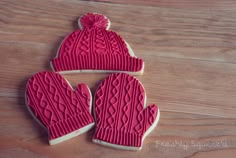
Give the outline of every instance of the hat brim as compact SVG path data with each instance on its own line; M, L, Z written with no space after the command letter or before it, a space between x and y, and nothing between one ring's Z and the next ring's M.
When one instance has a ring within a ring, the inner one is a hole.
M55 72L65 73L82 72L125 72L136 75L140 75L143 73L144 67L144 61L141 59L136 57L126 56L115 54L117 55L99 54L90 54L88 55L78 55L74 57L69 56L59 57L55 58L51 60L51 66Z

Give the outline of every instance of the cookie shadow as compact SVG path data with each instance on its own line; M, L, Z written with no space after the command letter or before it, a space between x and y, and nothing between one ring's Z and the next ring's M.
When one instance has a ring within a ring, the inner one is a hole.
M37 137L36 138L34 137L33 139L37 139L39 136L39 140L44 144L48 144L48 135L45 129L44 129L34 120L29 111L27 108L25 96L25 91L27 82L29 78L25 78L19 83L18 90L18 98L17 102L19 107L19 109L21 109L25 115L25 119L31 124L32 128L32 132L35 133L36 133Z
M86 133L86 141L93 143L92 142L93 136L95 132L95 126L87 132Z

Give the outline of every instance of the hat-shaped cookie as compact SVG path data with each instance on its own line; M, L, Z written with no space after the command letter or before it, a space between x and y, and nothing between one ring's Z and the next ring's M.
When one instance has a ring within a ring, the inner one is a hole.
M93 142L107 146L116 148L120 149L131 150L139 150L142 148L143 142L146 136L154 129L158 122L160 115L158 107L154 104L146 107L146 97L144 89L141 83L134 77L128 74L124 73L116 73L118 74L113 74L106 78L99 86L96 92L95 96L94 107L96 127L96 130L93 138Z
M46 128L48 132L50 146L62 142L85 132L92 128L94 124L93 118L91 114L92 97L89 88L84 84L78 84L77 88L74 90L68 83L60 74L52 72L39 72L29 79L26 89L26 101L28 109L39 124Z
M109 30L110 22L108 18L103 15L95 13L87 13L81 17L78 21L80 29L77 30L68 35L61 44L60 48L58 49L57 56L51 60L51 65L52 69L56 72L64 73L79 72L125 72L130 73L135 75L139 75L143 73L144 67L144 61L141 59L135 56L133 52L127 43L115 32Z

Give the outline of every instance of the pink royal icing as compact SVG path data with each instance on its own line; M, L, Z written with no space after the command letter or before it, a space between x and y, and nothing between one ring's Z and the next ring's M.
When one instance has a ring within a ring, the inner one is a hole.
M83 127L89 124L94 122L92 117L90 113L90 107L91 97L90 92L88 88L85 84L78 84L76 90L73 90L64 78L59 74L52 72L39 72L29 79L26 90L26 97L28 106L33 115L48 129L49 135L49 140L55 139L70 133Z
M108 29L109 25L109 21L108 18L103 15L100 14L88 13L87 14L81 17L79 23L80 21L81 29L84 28L95 28L95 27L97 28Z
M102 141L117 145L135 147L141 147L144 134L153 124L157 117L158 113L158 107L153 104L144 109L145 99L145 92L143 87L137 79L130 75L123 73L116 73L118 74L113 74L106 78L99 86L95 95L95 105L96 131L93 139Z
M62 71L81 70L107 70L120 71L135 72L143 70L144 66L144 61L141 59L130 55L130 53L124 40L115 32L107 30L108 28L109 20L104 16L100 14L88 13L80 18L80 23L82 30L77 30L73 32L65 38L61 45L56 58L51 61L54 71L58 72Z

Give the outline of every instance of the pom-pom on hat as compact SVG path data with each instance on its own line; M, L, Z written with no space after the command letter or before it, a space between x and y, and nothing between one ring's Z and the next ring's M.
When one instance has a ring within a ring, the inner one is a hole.
M64 73L79 72L125 72L130 73L135 75L139 75L143 73L144 67L144 61L141 59L135 56L132 50L128 44L115 32L108 30L110 26L110 20L105 16L100 14L94 13L88 13L79 18L78 23L80 29L77 30L68 35L64 40L58 50L57 55L54 59L51 60L51 65L52 69L56 72Z
M108 30L110 27L110 23L109 19L105 16L100 14L92 13L87 13L87 14L80 17L78 21L79 28L82 30L84 28L90 28L90 29L95 27L98 28L104 29Z

